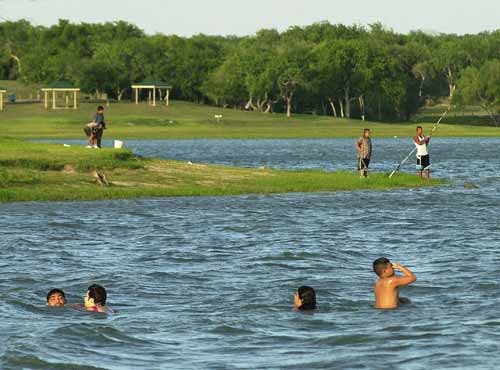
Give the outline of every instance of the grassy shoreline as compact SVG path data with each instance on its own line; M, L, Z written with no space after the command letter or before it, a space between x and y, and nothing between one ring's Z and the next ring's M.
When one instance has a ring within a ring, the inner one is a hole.
M81 147L66 147L62 145L37 143L5 138L0 138L0 202L101 200L152 197L191 196L212 196L301 192L326 192L364 190L386 190L398 188L411 188L444 184L443 180L435 179L429 184L422 182L414 175L400 174L391 180L384 174L373 174L370 179L359 179L358 173L344 172L336 172L330 173L316 170L294 171L217 166L151 158L137 158L131 151L110 149L92 150ZM111 185L102 187L96 182L95 171L105 174Z
M106 108L106 117L109 127L104 136L109 139L288 139L346 138L359 137L364 127L371 127L374 137L412 137L417 123L378 123L311 115L296 115L289 119L281 114L266 114L213 107L178 101L174 101L169 109L164 106L150 107L145 104L115 103ZM90 121L97 104L84 103L79 110L46 110L39 104L22 104L8 105L5 111L0 112L0 135L22 139L84 139L83 126ZM500 137L500 129L494 127L446 124L442 124L436 134L440 137ZM434 122L418 122L428 130L433 126ZM221 122L217 123L214 117L217 113L223 115ZM428 120L435 119L429 115Z

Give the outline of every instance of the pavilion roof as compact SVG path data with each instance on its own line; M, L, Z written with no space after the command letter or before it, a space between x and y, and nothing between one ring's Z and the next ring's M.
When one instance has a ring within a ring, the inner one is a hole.
M80 88L75 87L73 84L68 81L62 80L58 80L53 82L52 83L45 87L45 89L74 89L76 90Z
M152 86L160 88L171 88L171 86L166 82L158 80L152 79L146 79L138 83L135 83L131 86L141 86L148 87Z

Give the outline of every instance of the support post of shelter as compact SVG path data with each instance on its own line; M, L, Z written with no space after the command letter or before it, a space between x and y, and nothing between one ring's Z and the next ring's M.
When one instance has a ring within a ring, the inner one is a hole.
M153 81L143 81L143 82L135 84L131 86L135 94L135 104L138 104L140 99L139 94L142 90L142 89L146 89L148 92L147 101L148 105L153 106L157 106L157 100L161 106L164 100L166 105L169 106L169 97L171 86L163 82ZM165 98L163 92L165 89Z
M40 89L43 93L43 103L45 109L49 109L49 101L52 100L51 105L52 109L57 109L58 97L58 93L59 93L64 105L60 108L71 109L78 109L79 103L79 95L80 89L73 86L67 83L55 83L45 88Z

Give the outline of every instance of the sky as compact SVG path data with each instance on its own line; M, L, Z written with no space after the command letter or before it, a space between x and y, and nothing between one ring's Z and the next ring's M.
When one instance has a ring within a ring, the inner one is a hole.
M368 25L377 21L398 32L406 33L412 30L421 30L432 33L476 33L500 28L500 0L494 0L342 0L148 0L0 0L0 20L11 20L26 19L37 25L52 25L62 18L77 22L87 22L91 23L122 20L135 24L148 33L175 34L185 36L201 33L213 35L250 35L263 28L274 28L281 31L295 25L302 26L321 21L333 23Z

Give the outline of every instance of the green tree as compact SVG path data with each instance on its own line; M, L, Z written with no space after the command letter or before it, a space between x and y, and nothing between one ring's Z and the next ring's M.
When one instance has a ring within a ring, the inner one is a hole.
M486 111L497 128L500 124L500 60L496 59L486 62L482 67L470 67L465 70L458 84L459 89L455 98L455 102L464 105L478 105Z
M244 83L245 77L240 58L238 54L235 54L228 58L221 66L211 73L202 85L201 90L207 96L218 105L231 105L236 106L241 105L248 95Z

